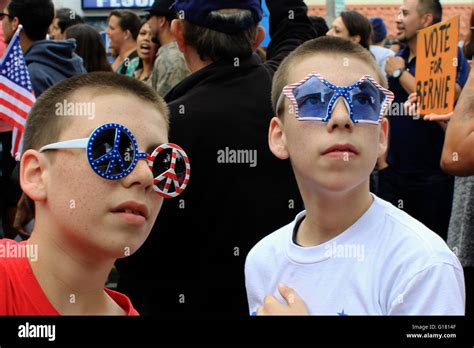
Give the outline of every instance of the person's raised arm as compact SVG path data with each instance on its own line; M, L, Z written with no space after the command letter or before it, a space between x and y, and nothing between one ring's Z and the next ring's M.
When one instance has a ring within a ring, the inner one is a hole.
M447 128L444 146L441 161L441 166L444 171L453 175L462 176L474 175L474 83L474 73L472 68L467 82L463 89Z
M270 31L271 41L267 50L267 61L265 64L272 72L276 71L279 65L284 58L290 54L293 50L306 41L315 38L317 35L307 15L307 7L302 0L268 0L266 1L270 14Z

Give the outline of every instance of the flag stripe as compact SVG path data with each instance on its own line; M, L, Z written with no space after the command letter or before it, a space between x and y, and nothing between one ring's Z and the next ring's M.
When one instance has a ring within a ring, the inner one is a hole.
M25 118L20 117L12 112L6 108L0 105L0 118L1 118L6 121L12 123L17 127L23 128L25 126L26 122Z
M3 99L13 104L27 113L31 110L31 104L30 106L25 104L12 96L8 94L4 93L0 90L0 99ZM1 81L0 83L0 88L1 86Z
M9 102L5 99L0 97L0 106L2 106L10 110L26 120L27 116L28 116L28 112L25 112L24 110Z
M14 83L7 78L0 75L0 89L18 99L23 103L31 107L35 101L35 97L26 89Z

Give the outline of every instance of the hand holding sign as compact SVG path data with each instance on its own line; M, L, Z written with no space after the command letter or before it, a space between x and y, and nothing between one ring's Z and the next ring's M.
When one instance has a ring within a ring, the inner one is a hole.
M279 284L278 288L280 293L287 303L288 304L283 304L278 301L274 296L270 295L265 297L263 306L259 307L257 310L257 315L309 315L309 312L304 302L298 294L292 289L283 284Z
M417 59L416 82L416 92L419 98L420 110L420 115L435 114L448 114L453 111L456 88L457 48L459 25L459 17L455 17L447 21L426 28L419 31L417 35Z
M410 94L407 100L404 104L404 109L406 114L412 116L416 119L420 118L420 107L419 98L416 92ZM451 112L446 114L437 114L431 113L424 116L422 120L429 121L434 121L438 122L443 129L445 130L447 121L449 121L453 113Z

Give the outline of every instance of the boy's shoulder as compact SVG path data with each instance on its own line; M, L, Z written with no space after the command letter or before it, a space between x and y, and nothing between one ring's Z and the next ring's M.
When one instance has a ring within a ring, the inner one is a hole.
M392 258L401 262L412 262L417 264L421 267L437 264L449 264L457 268L461 267L454 253L449 248L444 240L432 230L402 210L383 200L375 196L375 203L379 205L383 216L383 224L381 227L379 239L382 242L387 253L386 258Z

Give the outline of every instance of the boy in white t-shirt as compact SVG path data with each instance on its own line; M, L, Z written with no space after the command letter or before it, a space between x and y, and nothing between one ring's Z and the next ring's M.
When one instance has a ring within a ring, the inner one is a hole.
M383 117L394 95L384 88L386 80L369 51L349 41L334 37L322 37L305 43L294 51L280 66L273 80L272 100L276 116L271 121L269 132L269 144L272 152L280 159L290 158L306 210L298 214L293 222L264 238L249 253L245 264L246 285L251 314L374 315L464 315L465 293L463 272L460 263L441 238L415 219L369 192L369 176L375 165L378 156L386 150L388 121Z

